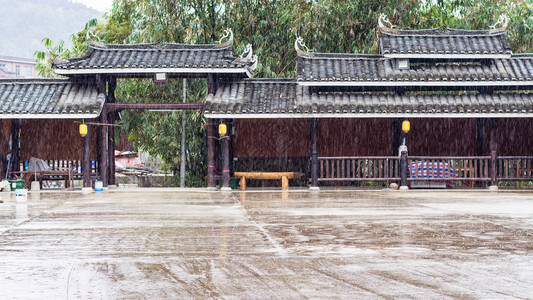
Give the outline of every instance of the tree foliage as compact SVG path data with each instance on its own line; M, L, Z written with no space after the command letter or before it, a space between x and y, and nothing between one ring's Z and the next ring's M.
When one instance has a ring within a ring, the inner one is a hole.
M126 43L169 42L202 44L216 42L225 28L232 28L235 34L234 47L236 54L240 54L249 42L260 59L255 77L295 77L295 53L293 44L297 36L302 36L310 49L320 52L355 53L377 53L379 41L377 21L380 14L384 12L398 29L416 29L442 27L469 29L487 29L494 24L501 14L507 14L510 18L507 36L515 52L532 52L533 8L528 1L491 0L487 1L467 0L351 0L295 0L291 1L259 0L115 0L112 10L107 16L107 22L102 24L91 23L73 37L74 49L66 51L61 43L50 51L49 57L64 58L81 55L87 44L87 31L91 30L103 43ZM121 133L128 133L135 143L152 154L160 156L170 169L176 172L180 163L181 113L160 113L127 111L123 115ZM116 99L121 102L182 102L182 83L178 80L171 80L161 89L156 88L150 80L119 80ZM187 113L187 165L188 172L187 185L204 185L206 171L205 158L205 135L204 120L199 112ZM193 79L189 81L189 102L202 102L206 95L206 82L201 79Z

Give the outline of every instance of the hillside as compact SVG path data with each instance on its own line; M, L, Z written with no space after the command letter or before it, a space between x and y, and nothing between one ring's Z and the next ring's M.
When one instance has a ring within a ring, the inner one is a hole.
M96 10L87 7L81 4L73 3L68 0L0 0L0 12L3 18L2 22L0 22L0 55L13 56L29 58L33 58L33 52L37 50L44 50L41 40L45 37L49 37L55 42L62 40L68 41L71 34L80 30L88 20L95 18L100 18L102 14Z

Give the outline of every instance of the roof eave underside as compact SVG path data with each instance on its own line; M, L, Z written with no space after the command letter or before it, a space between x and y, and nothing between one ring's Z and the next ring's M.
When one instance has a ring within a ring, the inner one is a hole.
M56 69L54 70L56 74L65 76L84 75L110 74L117 75L117 77L134 75L133 76L141 77L143 76L149 78L153 77L157 73L167 73L170 77L176 75L185 75L196 74L201 77L210 74L222 74L241 75L250 78L253 76L253 72L247 68L130 68L126 69L122 68L94 68L90 69Z
M529 113L298 113L276 114L270 114L266 113L260 114L242 114L204 113L205 118L212 119L228 118L235 119L291 119L302 118L306 119L315 118L533 118L533 112Z

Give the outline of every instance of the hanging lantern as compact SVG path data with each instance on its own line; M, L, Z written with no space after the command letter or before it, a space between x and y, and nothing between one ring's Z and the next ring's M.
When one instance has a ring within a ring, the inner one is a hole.
M402 131L405 131L403 132L408 133L410 130L410 122L408 120L404 120L406 121L403 121L402 126Z
M82 137L85 137L86 136L88 132L88 128L86 124L83 123L79 125L79 132Z
M227 131L227 125L223 123L219 124L219 135L222 136L226 135Z

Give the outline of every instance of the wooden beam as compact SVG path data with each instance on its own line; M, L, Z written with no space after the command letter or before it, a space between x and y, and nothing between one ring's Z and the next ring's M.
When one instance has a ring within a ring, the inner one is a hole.
M105 103L104 108L109 112L114 112L123 110L128 109L151 110L201 110L205 104L201 103Z

